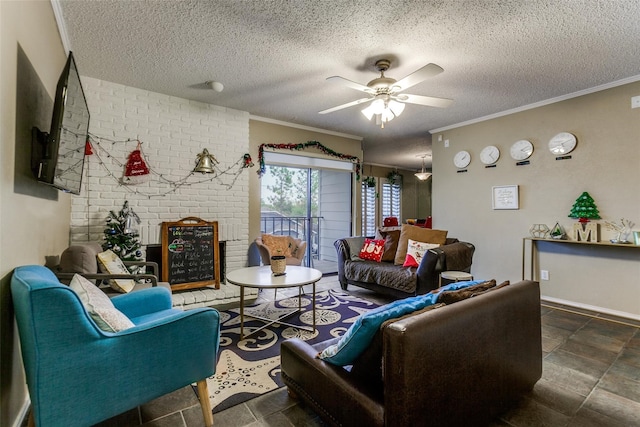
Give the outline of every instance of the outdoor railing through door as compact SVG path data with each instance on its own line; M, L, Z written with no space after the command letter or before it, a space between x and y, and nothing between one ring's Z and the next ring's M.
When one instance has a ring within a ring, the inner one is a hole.
M312 217L300 216L281 216L275 213L274 216L261 216L261 233L280 235L286 235L301 239L307 242L307 254L305 260L305 266L312 266L313 260L320 259L320 246L319 244L321 235L320 224L321 217L316 216Z

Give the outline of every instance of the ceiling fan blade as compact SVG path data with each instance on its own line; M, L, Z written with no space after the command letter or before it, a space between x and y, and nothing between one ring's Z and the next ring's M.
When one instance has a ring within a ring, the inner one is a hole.
M367 86L344 78L339 76L328 77L326 80L335 83L340 83L349 87L356 90L368 93L375 93L375 91Z
M401 91L420 83L428 78L433 77L439 74L444 71L441 67L435 64L431 63L417 70L411 74L396 82L393 86L399 88L395 91Z
M409 103L427 106L442 108L446 108L450 106L453 102L451 99L432 97L416 95L404 94L393 97L399 101Z
M329 113L346 108L360 104L371 101L375 98L362 98L345 104L344 104L331 108L324 110L319 112L319 114L325 114Z

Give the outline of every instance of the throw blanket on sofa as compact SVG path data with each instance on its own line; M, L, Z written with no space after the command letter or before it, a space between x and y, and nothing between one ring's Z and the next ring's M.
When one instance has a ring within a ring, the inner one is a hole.
M464 244L460 243L456 243L448 245L440 246L446 256L446 269L450 271L464 271L472 262L473 252L470 252Z
M417 279L415 272L416 268L410 267L400 268L392 263L370 261L358 259L359 260L345 260L344 267L345 276L350 280L371 283L376 283L387 287L404 291L408 293L412 293L416 291Z

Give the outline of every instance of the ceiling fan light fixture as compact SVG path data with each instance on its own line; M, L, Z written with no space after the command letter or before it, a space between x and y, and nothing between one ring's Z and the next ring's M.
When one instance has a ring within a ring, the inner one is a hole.
M391 110L387 108L381 113L381 118L383 122L388 122L392 120L396 117L395 116Z
M443 108L449 106L453 101L449 99L407 94L401 92L421 82L442 72L442 68L435 64L428 64L399 80L390 77L386 77L384 73L390 68L391 61L387 59L381 59L375 62L375 68L380 73L380 77L373 79L365 85L337 76L328 77L327 81L339 82L353 89L366 93L369 97L360 99L320 111L319 114L326 114L364 103L372 103L360 111L370 122L375 115L376 125L384 129L384 124L401 115L407 103Z
M396 117L400 116L404 110L405 106L405 104L394 100L390 100L388 104L388 107L393 113Z
M375 113L374 113L373 109L373 105L369 105L369 106L361 111L363 115L368 119L366 120L371 120Z
M372 102L371 107L374 114L382 114L386 109L385 101L383 99L379 98Z

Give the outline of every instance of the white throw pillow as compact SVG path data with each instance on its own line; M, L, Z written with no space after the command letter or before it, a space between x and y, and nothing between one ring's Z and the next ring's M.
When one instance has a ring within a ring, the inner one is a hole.
M73 290L77 293L85 308L96 323L102 330L110 332L118 332L135 326L132 321L115 307L107 295L103 292L94 284L79 274L75 274L72 279L69 286Z
M99 267L102 272L112 274L131 274L122 261L112 250L107 250L97 255ZM110 287L119 292L126 293L130 292L135 286L135 281L132 279L111 279L109 281Z
M440 246L439 244L426 243L422 242L416 241L409 239L408 242L408 247L406 256L405 261L403 265L405 267L418 267L420 264L425 253L430 249L436 248Z

